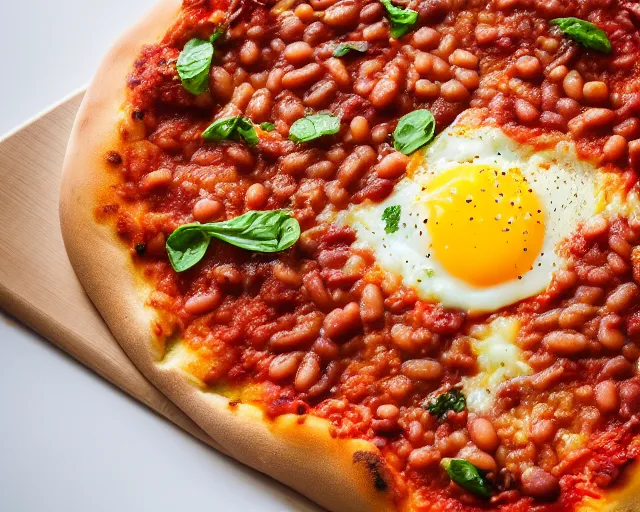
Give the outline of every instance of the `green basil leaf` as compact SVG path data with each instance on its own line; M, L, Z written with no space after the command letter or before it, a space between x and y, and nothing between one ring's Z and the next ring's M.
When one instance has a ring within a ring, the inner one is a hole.
M250 145L254 145L258 143L259 139L256 131L252 122L246 118L240 117L236 126L237 133Z
M382 215L382 219L385 223L385 233L393 233L398 231L401 212L401 205L394 205L385 208Z
M559 27L567 36L586 48L591 49L608 54L613 50L610 42L606 33L595 25L589 22L573 17L561 18L552 19L550 23Z
M337 133L340 128L340 118L330 114L316 114L303 117L295 121L290 128L289 139L295 142L307 142L318 138L324 135L331 135Z
M174 231L167 239L166 244L166 248L170 263L177 272L181 272L190 268L199 262L204 256L209 245L211 237L206 233L200 230L200 224L194 223L181 226Z
M205 140L211 142L225 140L236 140L241 138L251 145L255 145L259 140L254 127L249 119L239 116L220 119L215 121L203 131L202 136Z
M209 73L214 50L211 42L194 38L186 43L177 60L177 70L184 89L192 94L197 95L202 93L208 90Z
M464 394L458 389L452 389L452 390L441 394L434 400L422 406L428 410L431 415L436 416L441 419L445 417L450 409L456 412L462 412L466 407L466 399Z
M222 26L218 26L214 31L210 37L209 42L213 44L220 38L224 35L224 29Z
M275 130L275 124L271 122L264 122L259 125L259 127L263 130L269 132Z
M387 12L391 27L391 34L395 39L399 39L413 28L417 21L418 13L411 9L399 7L392 4L391 0L380 0Z
M491 497L492 493L488 483L475 466L464 459L455 459L443 458L440 465L445 469L451 479L462 488L480 497L487 499Z
M278 252L288 249L297 241L300 235L300 227L298 221L287 212L282 210L270 210L266 211L251 211L232 219L224 221L204 224L196 223L187 224L179 227L167 238L166 247L171 264L178 273L190 268L196 264L204 257L211 238L215 238L240 248L257 252L270 253Z
M341 57L345 55L351 51L351 50L363 53L367 51L369 46L368 42L362 41L349 41L345 42L338 43L334 50L333 55L335 57Z
M406 155L409 155L428 143L434 136L436 124L435 119L430 111L425 109L420 109L407 114L400 119L393 134L394 141L393 144L395 149Z

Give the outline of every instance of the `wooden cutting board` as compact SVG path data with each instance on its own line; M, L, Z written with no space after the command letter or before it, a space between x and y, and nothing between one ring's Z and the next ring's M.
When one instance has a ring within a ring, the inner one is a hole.
M145 379L123 352L80 285L68 260L59 228L58 205L60 175L68 138L84 92L78 92L0 141L0 307L21 321L104 378L197 438L220 451L220 447L187 416ZM299 494L272 480L273 491L295 510L311 512L321 510ZM258 478L266 478L248 468Z

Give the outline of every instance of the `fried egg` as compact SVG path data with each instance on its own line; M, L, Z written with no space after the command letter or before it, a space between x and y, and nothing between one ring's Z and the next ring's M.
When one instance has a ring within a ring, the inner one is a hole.
M622 206L623 200L614 201L606 192L609 176L592 162L581 160L570 142L562 140L550 149L540 151L511 139L497 126L466 124L464 113L419 156L423 159L417 169L398 182L390 196L380 203L365 202L341 213L339 221L352 226L357 234L356 245L371 249L381 269L401 277L404 285L413 288L421 298L468 311L490 312L540 293L550 284L554 272L567 265L560 248L562 242L576 232L581 224L606 209L608 204ZM397 231L387 233L383 213L390 206L400 206L401 212Z

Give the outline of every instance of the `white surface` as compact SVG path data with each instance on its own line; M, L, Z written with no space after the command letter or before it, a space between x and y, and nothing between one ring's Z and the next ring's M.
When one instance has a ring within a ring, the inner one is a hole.
M63 511L67 512L134 511L283 511L296 510L284 488L208 448L123 394L28 330L0 313L0 344L3 364L0 374L0 511ZM93 0L28 0L18 1L0 0L0 59L3 69L0 89L0 136L19 125L89 81L101 58L117 35L152 5L153 0L111 0L104 2Z

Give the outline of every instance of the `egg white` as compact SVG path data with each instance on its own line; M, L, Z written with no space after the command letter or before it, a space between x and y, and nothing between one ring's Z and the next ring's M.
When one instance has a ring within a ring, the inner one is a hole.
M582 223L603 210L604 176L592 162L580 160L571 144L563 140L553 149L538 152L532 147L518 143L510 138L500 129L492 126L468 127L457 121L439 136L425 151L424 164L413 175L398 182L390 196L380 203L367 202L353 206L338 216L338 221L352 226L357 234L356 245L372 250L380 267L386 271L402 277L403 284L414 289L422 299L438 302L445 306L477 312L493 311L544 291L551 281L554 272L567 265L558 245L575 232ZM505 171L517 167L544 206L545 232L542 248L530 270L517 278L493 286L483 287L474 286L450 274L430 251L429 233L425 224L428 218L424 188L434 176L463 164L477 164L493 166ZM402 210L398 232L385 233L385 223L381 218L386 207L399 204ZM619 201L621 210L624 203Z

